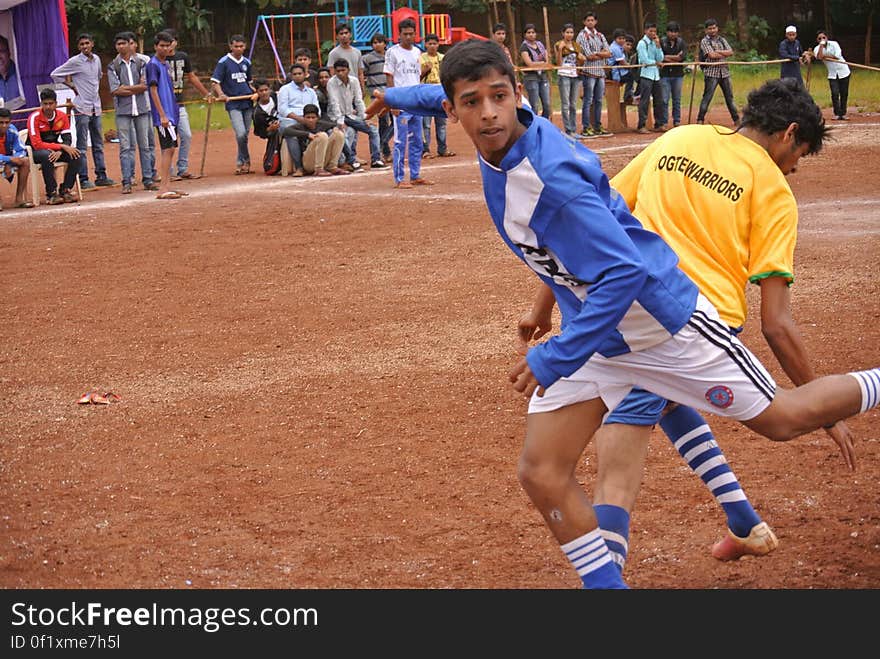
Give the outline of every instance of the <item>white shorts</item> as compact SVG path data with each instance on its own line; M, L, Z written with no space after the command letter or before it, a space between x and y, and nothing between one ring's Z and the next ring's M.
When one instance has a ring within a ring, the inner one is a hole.
M550 411L579 402L601 397L609 411L614 410L635 385L671 401L742 421L756 417L768 407L774 397L776 385L772 377L758 360L730 331L720 319L714 306L700 294L695 312L687 324L680 331L664 342L646 349L609 358L596 354L571 376L562 378L545 390L544 397L532 396L529 406L529 414Z

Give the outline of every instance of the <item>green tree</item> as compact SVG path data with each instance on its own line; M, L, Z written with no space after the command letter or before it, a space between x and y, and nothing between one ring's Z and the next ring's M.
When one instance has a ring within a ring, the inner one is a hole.
M864 24L866 31L864 64L869 65L871 61L871 43L874 23L880 16L880 0L837 0L832 2L832 11L836 19L835 23L844 24L844 17L858 17L857 25Z
M196 32L207 28L209 12L199 7L199 0L66 0L66 7L72 35L79 32L88 32L94 35L100 48L108 48L116 31L129 30L141 35L149 35L154 31L164 26L174 27L179 30L187 32Z

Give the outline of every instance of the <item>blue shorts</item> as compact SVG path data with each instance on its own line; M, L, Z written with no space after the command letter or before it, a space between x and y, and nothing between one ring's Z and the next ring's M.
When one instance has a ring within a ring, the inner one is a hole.
M641 426L653 426L659 421L668 402L667 400L646 390L634 387L614 410L609 414L604 423L609 424L627 424Z

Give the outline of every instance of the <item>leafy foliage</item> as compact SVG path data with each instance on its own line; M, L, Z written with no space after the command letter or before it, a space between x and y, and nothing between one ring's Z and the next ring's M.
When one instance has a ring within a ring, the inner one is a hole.
M199 7L199 0L162 0L155 2L148 0L66 0L66 8L71 28L71 33L88 32L95 36L100 47L111 45L113 35L119 31L130 30L139 34L149 34L165 25L165 16L172 12L176 15L178 24L174 26L183 31L195 32L209 28L208 17L210 12Z
M759 45L765 41L770 33L770 24L763 18L752 14L748 19L745 41L740 41L737 37L738 25L735 20L728 21L725 25L722 32L736 53L736 59L743 61L759 61L767 59L767 56L758 51Z

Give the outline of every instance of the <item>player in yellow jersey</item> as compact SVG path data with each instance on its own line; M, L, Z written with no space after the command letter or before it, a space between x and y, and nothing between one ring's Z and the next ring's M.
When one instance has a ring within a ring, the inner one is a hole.
M668 132L645 149L610 182L644 226L660 234L679 256L680 265L717 309L732 333L739 333L747 315L745 288L749 282L761 286L761 330L783 370L798 387L816 377L791 312L789 287L794 280L793 259L797 228L797 204L785 176L794 172L801 156L818 153L827 133L820 111L808 93L792 81L772 80L751 93L738 131L711 125L684 126ZM729 533L711 549L714 557L723 560L768 553L779 545L774 533L752 508L701 415L692 408L671 404L648 392L636 389L609 415L595 439L599 463L594 505L603 535L621 570L626 559L630 513L639 490L650 431L658 421L679 452L705 483L727 515ZM518 325L522 347L551 330L552 293L545 289ZM848 467L854 468L853 440L844 422L826 429L840 448ZM731 403L732 392L721 381L705 394L710 403L722 409Z

